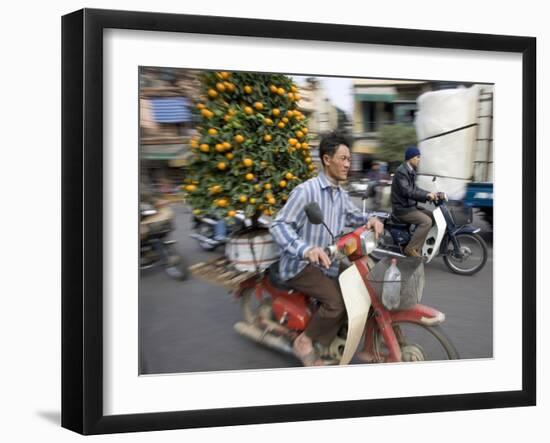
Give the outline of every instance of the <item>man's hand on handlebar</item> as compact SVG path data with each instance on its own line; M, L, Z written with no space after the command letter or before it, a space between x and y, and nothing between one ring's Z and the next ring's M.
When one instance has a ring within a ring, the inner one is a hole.
M433 192L429 192L428 195L428 199L431 201L437 201L438 199L438 194Z
M318 264L323 265L327 269L331 266L331 261L325 251L320 247L313 247L306 252L305 257L308 261L314 264Z
M375 233L376 238L378 239L381 234L383 234L384 228L384 226L382 222L376 217L372 217L370 218L369 218L367 223L366 226L367 229L373 229Z

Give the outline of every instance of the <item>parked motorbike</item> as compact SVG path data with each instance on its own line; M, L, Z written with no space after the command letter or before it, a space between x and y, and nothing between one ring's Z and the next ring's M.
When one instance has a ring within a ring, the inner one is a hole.
M347 189L348 194L353 197L362 197L369 188L372 196L373 207L377 209L383 208L390 204L389 201L389 189L391 186L391 180L372 180L368 178L363 178L358 181L349 182Z
M424 266L421 258L399 258L397 264L402 273L401 300L397 309L388 309L382 302L382 291L385 272L389 264L387 259L376 263L369 256L378 244L373 231L363 226L336 239L326 250L331 260L348 261L349 265L338 277L347 313L347 322L330 345L319 349L321 357L329 364L347 365L354 356L364 335L364 348L356 356L364 363L458 359L458 352L440 328L446 316L436 309L420 304L424 284ZM304 331L319 305L312 297L287 287L278 277L278 261L259 274L241 283L235 295L240 299L244 320L235 324L234 329L242 335L268 347L292 354L292 343L299 334ZM312 203L305 208L309 220L315 224L325 224L318 204Z
M140 204L140 270L144 270L159 266L164 268L164 271L171 277L180 280L185 280L188 276L187 268L182 257L176 250L174 246L176 241L166 239L173 228L174 213L168 205L155 205L144 202Z
M192 228L194 232L190 234L190 237L196 239L200 247L206 251L212 251L221 246L226 244L232 234L252 226L252 221L246 217L242 211L237 211L232 224L227 224L223 221L213 216L205 215L194 215L192 220L193 224ZM258 225L261 227L267 227L270 223L263 217L258 218ZM219 226L221 222L224 226Z
M472 275L480 271L486 263L488 254L486 243L478 233L482 230L471 225L473 217L472 209L458 202L450 202L446 194L438 191L437 198L433 203L435 207L433 214L434 223L427 236L421 251L421 255L428 264L437 256L442 256L445 264L452 272L462 275ZM378 247L372 254L374 260L389 256L398 257L404 257L404 250L411 239L416 226L402 222L391 213L378 211L374 213L383 222L385 228ZM363 206L367 205L366 200L373 195L373 191L368 189L363 196Z

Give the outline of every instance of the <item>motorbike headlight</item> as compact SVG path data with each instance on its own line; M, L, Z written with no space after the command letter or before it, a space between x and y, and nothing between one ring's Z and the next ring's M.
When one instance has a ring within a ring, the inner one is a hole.
M344 252L346 256L352 255L356 250L357 252L358 247L356 239L352 237L348 238L350 239L347 239L344 245Z

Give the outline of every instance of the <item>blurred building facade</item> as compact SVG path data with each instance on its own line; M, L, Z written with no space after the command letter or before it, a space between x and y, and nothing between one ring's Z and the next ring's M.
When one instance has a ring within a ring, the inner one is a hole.
M320 138L325 134L333 131L338 130L351 134L352 123L343 111L334 105L328 97L321 81L314 77L308 77L304 85L300 86L299 90L301 98L298 104L299 109L304 113L308 120L308 130L311 138L310 142L312 157L319 168L320 167L319 150L319 146Z
M298 106L308 119L308 129L311 136L314 140L318 140L322 134L334 131L338 126L338 113L337 109L330 101L320 81L314 77L306 78L306 84L301 86L299 91L301 96Z
M379 144L378 133L383 125L402 123L412 125L417 107L416 100L419 95L432 89L431 84L425 81L386 80L380 79L354 79L353 84L354 107L353 124L353 129L355 141L353 151L368 154L374 154Z
M319 163L318 146L320 138L326 133L336 130L346 133L352 140L352 173L365 173L376 156L377 150L380 145L380 129L386 125L400 124L413 125L417 107L416 100L423 92L458 87L457 83L426 81L382 79L352 79L353 115L349 116L331 102L321 80L310 76L299 88L300 98L298 105L307 118L312 156L315 162ZM187 69L148 67L141 67L139 76L140 142L140 169L142 181L156 187L169 187L170 183L179 184L183 176L185 167L191 155L190 140L195 134L197 122L192 111L192 104L198 102L201 88L200 71Z
M194 70L169 68L141 67L139 76L140 88L139 92L140 108L140 168L141 182L163 192L168 192L172 184L176 184L180 181L182 174L181 168L185 166L190 155L189 142L194 133L195 124L191 107L193 102L197 101L200 90L199 72Z

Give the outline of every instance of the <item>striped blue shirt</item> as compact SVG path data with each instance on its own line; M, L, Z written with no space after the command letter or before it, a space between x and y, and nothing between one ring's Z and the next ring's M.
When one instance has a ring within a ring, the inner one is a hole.
M305 253L311 248L317 246L323 248L331 244L332 240L329 233L323 225L314 225L309 222L304 210L305 205L312 202L318 203L324 216L324 222L335 236L341 234L345 226L359 226L366 223L371 215L370 211L363 215L362 211L353 204L348 195L340 186L333 186L322 171L317 177L312 178L296 187L290 194L286 204L277 214L270 227L270 232L281 251L279 270L281 279L287 280L297 275L309 263L305 258ZM337 277L339 265L334 260L330 268L320 267L329 277Z

